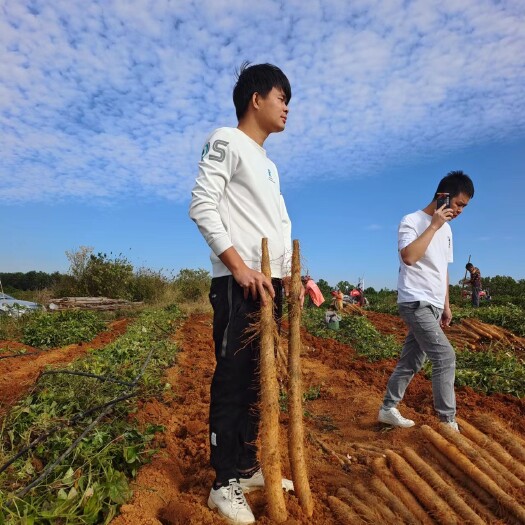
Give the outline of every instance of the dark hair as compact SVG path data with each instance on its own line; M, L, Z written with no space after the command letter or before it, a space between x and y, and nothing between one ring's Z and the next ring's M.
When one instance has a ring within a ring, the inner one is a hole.
M440 181L433 199L437 199L437 193L449 193L450 198L455 197L461 193L463 193L471 199L474 195L474 186L470 177L461 170L451 171Z
M288 78L278 67L268 63L252 65L247 61L243 62L237 75L237 80L233 92L233 100L238 120L243 117L247 109L252 96L255 92L259 93L262 97L266 97L270 91L274 88L282 89L286 98L287 105L291 98L291 87Z
M471 263L467 263L465 267L467 269L468 271L468 269L473 267L473 264Z

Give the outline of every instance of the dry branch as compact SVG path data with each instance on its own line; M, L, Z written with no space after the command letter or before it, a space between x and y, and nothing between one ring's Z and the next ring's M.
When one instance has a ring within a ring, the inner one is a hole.
M318 438L311 432L308 435L310 440L314 443L318 445L324 452L335 458L344 470L350 470L351 466L351 462L347 458L342 455L337 453L326 445L325 443Z
M121 299L115 299L104 297L65 297L61 298L51 299L51 300L48 306L51 311L74 309L91 310L108 311L126 308L142 306L144 302L132 302Z

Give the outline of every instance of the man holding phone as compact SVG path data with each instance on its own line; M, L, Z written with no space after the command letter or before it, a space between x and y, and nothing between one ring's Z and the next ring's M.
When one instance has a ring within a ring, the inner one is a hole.
M384 399L378 415L379 422L405 428L413 426L415 421L404 418L396 408L414 375L422 368L424 361L428 357L432 364L432 384L435 409L440 419L457 431L455 394L454 390L455 368L455 352L441 328L450 324L452 316L449 303L449 292L448 264L453 261L453 251L452 234L449 222L461 214L474 194L474 186L469 176L460 171L452 171L440 181L431 203L424 208L402 218L398 232L398 247L400 264L398 280L398 303L399 311L409 330L398 363L388 382Z

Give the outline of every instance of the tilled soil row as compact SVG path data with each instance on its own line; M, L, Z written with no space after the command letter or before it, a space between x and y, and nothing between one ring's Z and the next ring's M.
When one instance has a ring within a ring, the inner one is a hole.
M7 413L10 407L32 387L41 372L49 365L66 364L85 355L89 349L103 348L115 340L126 331L129 320L121 319L110 324L107 330L97 335L93 340L83 343L69 345L65 347L42 350L18 343L7 341L0 341L0 355L6 356L16 352L26 351L28 355L22 355L6 358L0 360L0 417Z
M455 436L441 425L433 413L431 383L421 375L416 376L410 386L402 408L403 414L416 421L416 426L408 429L391 429L377 423L377 413L387 380L395 364L393 360L372 364L357 356L352 348L330 339L322 339L303 333L303 390L320 393L305 402L306 452L311 486L315 504L313 518L305 518L293 493L285 495L289 516L287 524L393 523L525 523L522 515L525 498L523 486L525 419L525 406L522 400L507 395L485 396L466 388L457 389L458 409L463 433ZM207 422L210 384L214 366L211 315L191 315L177 333L180 350L177 365L166 372L172 388L162 401L146 400L137 415L142 423L163 424L166 430L158 435L159 451L150 463L141 469L133 485L133 500L122 507L120 516L113 520L112 525L187 524L225 523L206 504L213 477L208 461L209 453ZM256 492L246 495L259 524L269 524L264 493ZM285 474L289 475L286 440L287 414L282 411L280 425L281 451Z

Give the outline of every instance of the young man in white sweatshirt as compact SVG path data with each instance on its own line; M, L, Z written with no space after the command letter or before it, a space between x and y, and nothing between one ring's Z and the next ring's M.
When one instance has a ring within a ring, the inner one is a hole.
M285 130L291 91L289 81L280 69L270 64L250 65L246 62L242 67L232 94L238 120L237 128L220 127L210 135L203 149L198 174L192 194L190 214L210 248L213 271L210 299L214 311L213 336L215 346L216 366L211 386L210 427L211 464L217 474L207 503L232 523L252 523L256 520L242 492L264 488L264 481L257 459L256 441L259 421L259 383L257 372L259 361L259 340L251 340L245 332L261 302L265 303L267 291L274 302L277 317L282 311L283 279L286 286L291 250L291 224L280 190L279 175L275 165L267 156L262 144L269 135ZM272 276L270 280L261 273L261 240L264 236L268 239ZM294 489L291 481L283 479L283 489Z

